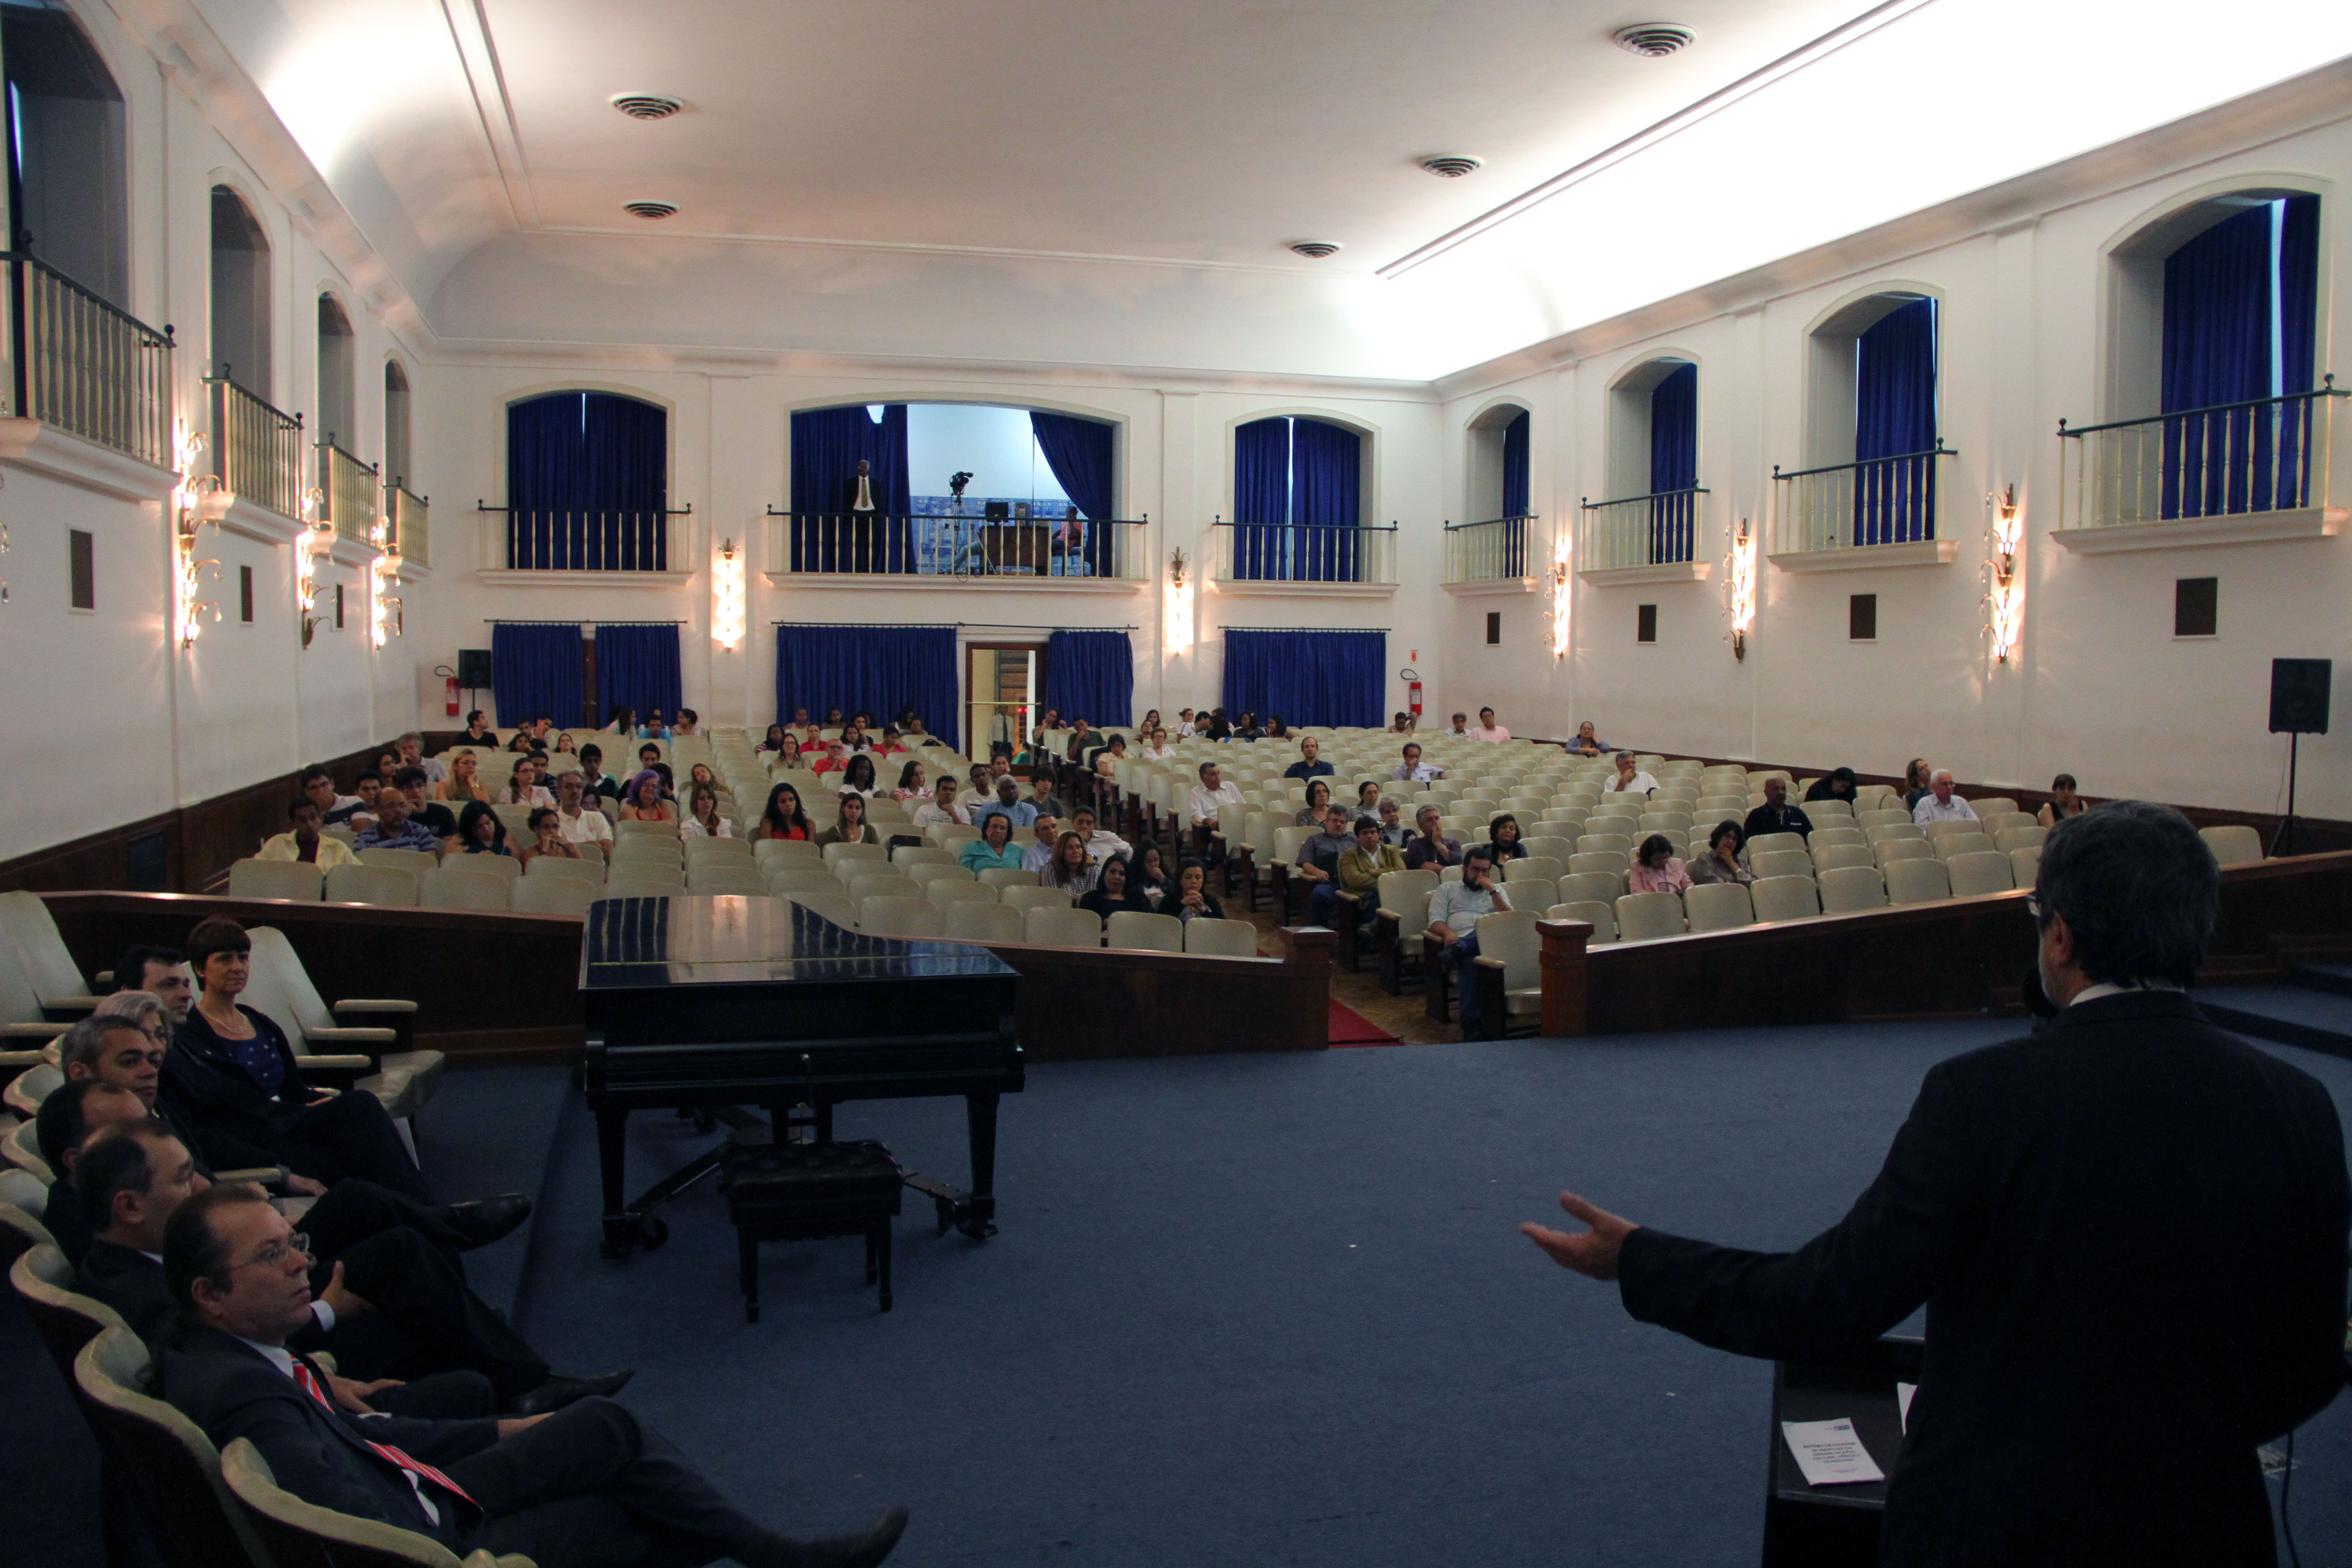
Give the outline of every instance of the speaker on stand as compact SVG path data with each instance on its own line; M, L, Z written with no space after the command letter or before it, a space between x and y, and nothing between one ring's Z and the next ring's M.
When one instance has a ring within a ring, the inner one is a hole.
M468 711L479 706L478 692L492 686L492 664L490 649L459 649L457 658L458 683L467 690L467 708Z
M2326 659L2274 658L2273 662L2269 731L2290 733L2290 767L2286 810L2268 852L2273 858L2295 853L2295 801L2300 733L2327 733L2333 661Z

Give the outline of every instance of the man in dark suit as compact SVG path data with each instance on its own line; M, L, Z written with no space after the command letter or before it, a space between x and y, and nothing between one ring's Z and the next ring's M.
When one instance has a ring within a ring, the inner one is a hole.
M1813 824L1801 807L1787 803L1788 785L1785 780L1775 775L1767 778L1763 786L1766 801L1748 814L1743 829L1744 838L1752 838L1761 834L1795 833L1809 841Z
M245 1436L259 1450L281 1487L311 1504L431 1536L462 1556L480 1547L579 1568L708 1562L728 1555L753 1568L869 1568L887 1555L904 1527L905 1510L894 1508L864 1532L808 1542L782 1538L741 1513L664 1439L620 1405L598 1397L548 1416L501 1420L429 1421L351 1415L331 1405L313 1365L286 1349L310 1314L306 1262L286 1221L253 1188L226 1184L190 1197L174 1215L164 1239L164 1272L181 1320L159 1353L160 1392L221 1447Z
M36 1133L41 1156L55 1176L40 1219L69 1263L79 1266L92 1241L92 1231L72 1182L75 1164L83 1143L99 1131L144 1120L150 1112L131 1091L110 1083L83 1079L61 1085L43 1099L36 1117Z
M1896 1564L2263 1564L2273 1563L2273 1531L2256 1449L2323 1409L2345 1384L2346 1247L2352 1214L2340 1121L2324 1086L2300 1070L2206 1024L2188 996L2216 916L2219 875L2212 857L2179 813L2145 803L2114 803L2062 823L2046 840L2036 882L2040 984L2057 1015L2032 1036L1958 1056L1932 1068L1877 1179L1839 1224L1793 1254L1744 1252L1644 1229L1564 1192L1560 1205L1591 1228L1575 1236L1528 1224L1522 1231L1563 1267L1619 1284L1629 1313L1736 1353L1790 1359L1826 1355L1882 1333L1927 1306L1925 1366L1888 1493L1881 1561Z
M334 1352L342 1371L363 1383L430 1381L439 1374L464 1373L511 1414L542 1414L585 1396L615 1393L630 1378L626 1371L593 1380L551 1375L546 1361L467 1287L456 1258L411 1231L396 1226L370 1237L339 1256L319 1253L312 1257L313 1322L304 1344ZM81 1208L97 1232L80 1262L78 1289L112 1307L142 1338L153 1342L173 1317L160 1258L169 1221L182 1203L211 1184L180 1140L158 1120L145 1119L93 1134L77 1158L75 1184Z

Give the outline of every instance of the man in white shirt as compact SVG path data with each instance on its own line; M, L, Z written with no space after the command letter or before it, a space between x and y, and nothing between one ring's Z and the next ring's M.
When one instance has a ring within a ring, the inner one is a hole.
M1197 733L1193 716L1195 711L1189 707L1180 710L1180 723L1176 732L1179 739L1192 739Z
M1423 762L1423 747L1416 743L1408 743L1402 749L1402 762L1391 773L1392 781L1423 784L1444 777L1444 770Z
M1511 739L1508 730L1496 724L1495 710L1490 708L1482 708L1479 711L1480 724L1469 731L1470 739L1488 742L1500 742Z
M1429 930L1446 944L1460 996L1462 1032L1465 1038L1473 1037L1476 1026L1475 968L1479 950L1475 926L1486 913L1509 911L1511 907L1486 846L1477 846L1465 851L1462 879L1457 882L1441 882L1429 908Z
M560 835L571 844L593 843L609 846L614 838L614 827L600 810L587 809L583 804L585 797L585 773L575 769L557 775L555 788Z
M1915 823L1922 826L1937 821L1977 821L1979 816L1968 802L1954 794L1954 775L1948 769L1937 769L1930 776L1930 793L1920 799L1913 812Z
M971 822L969 812L956 795L956 782L951 774L943 774L935 785L932 797L909 814L915 827L925 828L936 825L969 826Z
M1058 818L1048 813L1040 813L1034 821L1033 842L1024 847L1022 867L1024 871L1042 872L1051 862L1061 830Z
M1072 830L1077 834L1086 847L1089 860L1097 863L1113 856L1124 856L1131 854L1131 847L1126 840L1106 830L1097 829L1092 809L1083 805L1076 808L1072 816Z
M1471 739L1471 732L1467 727L1467 714L1458 711L1451 716L1452 727L1445 734L1448 739L1465 740Z
M1203 763L1199 769L1200 783L1190 792L1189 813L1193 828L1194 852L1197 857L1207 858L1211 835L1216 828L1219 810L1223 805L1245 804L1240 786L1221 781L1219 770L1215 763Z
M970 787L955 796L954 804L963 815L963 820L968 822L972 809L985 805L993 799L995 795L993 780L989 763L977 763L972 766L969 774Z
M1637 768L1635 756L1629 752L1621 752L1616 757L1617 773L1604 787L1604 793L1634 793L1647 795L1658 787L1655 777Z

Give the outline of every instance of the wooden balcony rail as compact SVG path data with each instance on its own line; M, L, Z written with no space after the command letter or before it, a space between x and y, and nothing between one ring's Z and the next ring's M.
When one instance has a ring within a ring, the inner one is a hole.
M34 257L6 252L11 411L17 417L38 420L158 467L174 466L172 365L174 344L169 327L159 332Z

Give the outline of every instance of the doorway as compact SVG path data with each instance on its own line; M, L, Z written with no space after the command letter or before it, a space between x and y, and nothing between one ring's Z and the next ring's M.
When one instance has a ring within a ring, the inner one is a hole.
M969 644L968 648L966 733L970 737L969 753L976 759L988 757L995 744L1005 744L1016 754L1024 746L1036 723L1038 683L1044 644Z

